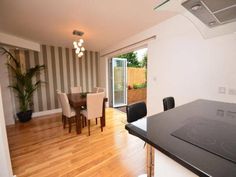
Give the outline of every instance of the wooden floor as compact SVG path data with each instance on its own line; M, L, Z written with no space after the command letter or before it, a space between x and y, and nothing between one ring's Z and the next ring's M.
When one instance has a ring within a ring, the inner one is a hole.
M8 138L14 175L18 177L25 177L29 176L36 177L57 177L61 176L66 177L75 177L73 176L84 177L134 177L146 172L146 151L143 147L143 141L133 136L128 134L124 127L125 125L126 115L118 110L110 108L106 108L106 126L102 133L99 126L94 124L96 123L92 121L91 130L91 136L87 136L87 127L82 129L82 134L78 136L75 132L75 127L72 127L72 133L68 133L68 128L64 130L62 126L60 114L53 115L42 118L35 119L27 123L23 124L18 123L17 125L7 127Z

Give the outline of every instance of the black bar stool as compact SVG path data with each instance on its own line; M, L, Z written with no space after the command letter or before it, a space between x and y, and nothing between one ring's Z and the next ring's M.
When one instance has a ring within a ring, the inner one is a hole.
M166 111L175 107L175 102L174 97L167 97L163 99L163 103L164 111Z

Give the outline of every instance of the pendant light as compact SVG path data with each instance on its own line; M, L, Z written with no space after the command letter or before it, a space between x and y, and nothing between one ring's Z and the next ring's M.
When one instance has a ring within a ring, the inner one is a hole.
M79 58L83 56L84 54L85 48L83 47L84 41L82 38L82 37L84 33L84 32L76 30L74 30L73 32L73 36L74 35L81 37L77 40L73 42L73 46L75 50L75 52L78 56Z

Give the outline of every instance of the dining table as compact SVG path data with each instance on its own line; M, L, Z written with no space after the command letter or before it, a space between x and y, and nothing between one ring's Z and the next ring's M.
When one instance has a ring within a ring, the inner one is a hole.
M86 107L86 94L89 94L87 93L69 93L71 94L67 94L70 106L74 108L76 112L76 128L77 134L81 134L82 132L82 122L80 114L82 107ZM103 104L103 108L101 120L102 127L105 127L106 123L105 116L105 111L106 103L108 100L108 98L104 97Z

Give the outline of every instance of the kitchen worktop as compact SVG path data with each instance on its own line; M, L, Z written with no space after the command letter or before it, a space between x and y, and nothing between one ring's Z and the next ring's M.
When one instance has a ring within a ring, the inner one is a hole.
M236 104L205 100L196 100L196 101L186 104L164 112L148 117L139 120L133 123L127 124L125 128L132 134L142 139L163 153L199 176L230 177L235 177L236 175L235 151L236 143Z

